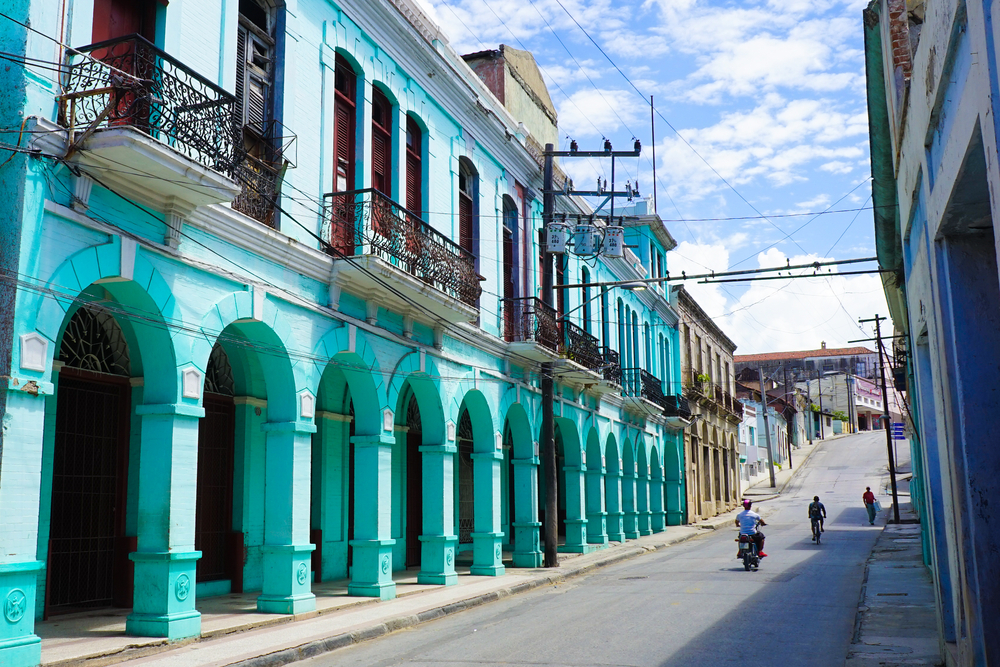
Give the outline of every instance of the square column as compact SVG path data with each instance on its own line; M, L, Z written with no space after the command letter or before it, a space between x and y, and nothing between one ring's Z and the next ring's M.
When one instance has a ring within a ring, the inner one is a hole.
M652 534L650 522L649 499L649 490L648 473L637 477L636 482L636 495L637 525L639 534L643 536Z
M622 474L615 472L608 472L604 481L607 487L606 493L607 505L606 509L607 517L607 535L609 541L624 542L626 538L624 533L623 522L624 515L621 509L621 486Z
M514 469L514 515L512 523L514 552L513 553L513 567L535 568L542 566L544 553L540 550L540 538L539 531L542 523L537 520L539 510L537 492L539 457L534 456L524 459L512 459L511 463Z
M265 457L265 489L263 563L263 583L261 595L257 599L257 610L266 613L297 614L315 610L315 596L311 592L311 553L316 547L309 542L310 512L311 436L316 430L315 425L305 422L289 421L264 423L260 429L266 434Z
M454 464L457 447L451 444L423 445L419 447L422 457L423 518L421 540L421 568L418 574L418 583L425 584L455 585L458 579L455 569L455 554L458 538L454 531Z
M654 476L650 482L650 491L649 495L650 499L651 527L653 533L657 533L661 532L665 529L666 521L666 514L664 510L664 484L661 476Z
M605 493L604 488L604 479L605 471L603 467L596 470L587 469L586 474L587 538L588 544L606 545L608 541L606 522L606 512L604 508Z
M134 563L134 589L133 610L126 620L126 634L141 636L164 637L172 640L201 635L201 616L195 607L196 562L202 554L194 549L197 487L198 439L199 419L205 415L203 407L187 404L147 404L137 406L134 413L141 419L138 473L138 516L137 551L128 556Z
M502 452L472 452L474 484L474 524L476 531L472 533L473 543L473 564L470 571L472 575L496 576L503 575L505 571L502 561L502 542L504 534L500 529L501 518L500 493L501 464L503 460Z
M16 667L33 667L41 662L41 640L34 632L39 574L45 566L45 562L36 560L41 473L46 397L53 394L52 384L45 382L27 383L11 377L7 386L6 407L2 427L4 431L3 455L0 459L0 506L9 510L0 515L0 657L0 664ZM17 512L18 506L26 509Z
M623 519L623 531L626 539L637 539L640 535L638 528L638 514L636 510L636 477L635 473L626 473L621 475L622 489L622 495L624 512Z
M585 516L584 495L584 477L585 469L579 465L570 465L563 468L565 481L566 513L565 525L566 531L565 543L558 550L569 553L585 553L593 550L587 543L587 520Z
M396 541L391 538L391 470L392 449L396 439L392 434L360 435L352 437L355 448L355 478L354 482L355 500L354 538L350 543L353 553L349 594L357 596L390 599L396 596L396 586L392 578L392 548Z

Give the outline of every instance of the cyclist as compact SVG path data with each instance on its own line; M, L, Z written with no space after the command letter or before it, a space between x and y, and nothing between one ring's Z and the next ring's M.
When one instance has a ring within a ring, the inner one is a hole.
M767 556L763 551L765 536L758 530L758 526L767 525L758 513L751 511L752 500L744 499L742 503L744 510L737 515L736 523L739 527L739 533L742 535L750 535L756 545L759 557L763 558ZM737 558L741 557L738 552Z
M819 496L814 496L813 501L809 506L808 513L810 520L819 520L820 532L825 532L823 525L826 515L826 510L824 505L820 501ZM812 540L816 541L816 536L814 533Z

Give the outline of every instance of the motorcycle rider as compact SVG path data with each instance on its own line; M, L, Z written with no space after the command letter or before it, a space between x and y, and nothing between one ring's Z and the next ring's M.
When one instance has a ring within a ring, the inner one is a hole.
M814 496L813 501L809 506L808 511L808 516L810 520L815 519L819 519L821 532L825 532L823 525L826 515L826 510L824 505L820 501L819 496ZM815 541L815 536L812 537L813 541Z
M759 557L768 557L763 551L765 536L758 530L758 526L767 525L758 513L751 511L752 501L748 499L744 499L742 503L744 510L738 514L735 521L739 529L740 535L749 535L756 545ZM738 552L737 558L741 557Z

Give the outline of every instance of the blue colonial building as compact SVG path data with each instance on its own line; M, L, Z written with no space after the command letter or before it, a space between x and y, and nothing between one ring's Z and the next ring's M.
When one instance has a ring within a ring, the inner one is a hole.
M298 613L315 608L314 582L349 578L350 595L392 598L395 572L413 567L422 583L454 584L460 562L481 576L541 565L540 364L554 366L561 550L581 552L665 529L685 517L677 317L667 290L563 289L553 308L539 301L542 145L557 142L556 114L531 55L506 48L465 61L411 1L251 0L14 0L4 3L0 50L11 55L0 73L3 152L0 210L0 360L2 371L0 450L0 664L35 665L41 658L35 623L62 613L128 607L127 633L176 639L200 634L199 600L213 595L255 591L261 612ZM672 241L655 213L627 218L624 258L557 256L557 283L596 283L662 276ZM560 213L589 214L584 201L561 197Z

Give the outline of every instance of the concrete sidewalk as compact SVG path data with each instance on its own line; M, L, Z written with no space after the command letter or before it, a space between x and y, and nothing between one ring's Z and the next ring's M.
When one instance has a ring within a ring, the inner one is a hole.
M674 545L733 522L735 510L694 526L669 526L665 531L601 548L588 554L560 554L560 567L551 569L510 569L501 577L471 576L466 568L459 568L459 583L450 587L417 584L417 568L397 573L397 599L385 601L347 596L347 581L316 584L317 611L295 616L256 613L256 593L221 596L199 602L203 631L201 638L172 643L162 639L125 636L125 620L130 610L105 610L95 613L56 617L36 625L36 632L42 639L42 665L85 665L96 667L113 664L173 667L241 665L259 667L280 665L310 657L539 587L551 585L608 565Z
M853 641L844 667L895 667L944 664L939 644L933 584L930 572L923 563L919 523L887 524L876 543L868 560L859 604ZM900 518L902 522L916 522L916 517L909 503L900 503ZM880 521L891 515L891 507L881 513Z

